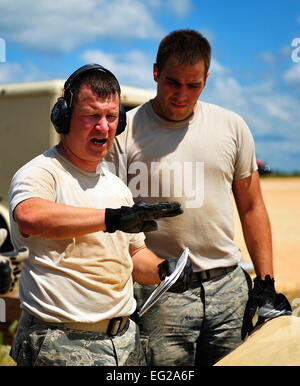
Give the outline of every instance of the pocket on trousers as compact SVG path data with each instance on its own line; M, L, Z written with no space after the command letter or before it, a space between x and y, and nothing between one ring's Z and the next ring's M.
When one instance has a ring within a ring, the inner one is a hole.
M37 357L40 351L41 346L42 346L47 335L47 330L40 331L37 333L19 329L12 345L10 353L11 356L17 364L19 366L34 366Z
M150 352L149 341L149 337L147 336L141 336L140 338L141 344L145 357L148 366L150 359Z
M34 351L36 355L35 354L34 366L43 366L54 365L49 346L53 339L52 337L55 330L54 331L49 328L46 333L43 337L41 336L38 338L39 342L38 348L36 344L37 343L32 342L33 347L33 351ZM35 342L36 338L36 336L34 340ZM53 356L53 351L52 354Z

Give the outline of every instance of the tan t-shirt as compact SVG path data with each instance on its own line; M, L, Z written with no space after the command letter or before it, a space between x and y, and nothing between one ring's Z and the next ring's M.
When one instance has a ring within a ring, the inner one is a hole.
M137 306L133 297L132 268L132 261L129 251L129 246L134 249L144 245L144 233L133 235L118 231L112 234L101 231L70 239L52 240L34 236L23 238L12 216L14 209L21 201L33 197L39 197L59 203L80 207L104 209L105 208L118 208L123 205L132 206L133 202L131 193L125 184L117 177L101 167L96 173L89 173L77 168L61 156L54 147L23 166L13 177L9 193L12 239L16 248L26 244L30 251L30 258L24 263L20 283L20 293L21 307L46 321L55 322L74 321L91 323L110 318L132 314Z
M189 247L191 260L195 271L210 269L215 267L230 266L239 262L241 253L234 241L234 228L233 205L231 190L233 180L245 178L257 169L253 138L247 125L239 115L214 105L198 101L194 114L187 120L180 122L170 122L162 119L153 110L150 101L128 112L127 116L128 120L127 129L117 137L105 161L105 166L121 177L131 190L135 201L142 199L148 202L154 202L162 200L178 200L181 204L185 214L172 218L166 218L159 220L158 232L151 232L146 235L146 245L158 255L163 258L179 256L185 247Z

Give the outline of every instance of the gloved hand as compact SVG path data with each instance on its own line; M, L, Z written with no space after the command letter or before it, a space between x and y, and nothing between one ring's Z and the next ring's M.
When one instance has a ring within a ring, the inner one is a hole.
M259 275L254 280L254 285L253 289L249 291L249 299L246 307L243 325L242 330L242 339L252 332L254 328L263 323L265 319L270 317L274 317L285 314L289 314L291 310L291 307L286 297L282 294L277 294L275 290L274 279L271 279L270 275L266 275L265 279L263 281ZM258 320L255 326L253 326L252 320L257 310L258 307ZM264 313L259 312L260 309L265 309Z
M268 303L261 307L259 309L257 313L258 315L258 320L256 326L264 322L264 320L271 318L274 318L283 315L291 315L292 313L292 309L290 304L287 298L281 293L277 294L276 293L276 297L274 307L268 304Z
M9 290L11 286L13 280L12 275L12 271L8 260L4 260L1 256L0 259L0 295L6 294Z
M270 275L266 275L265 279L263 281L260 276L258 276L253 280L254 286L251 295L252 301L252 305L251 310L254 310L254 314L257 307L260 307L266 304L268 304L274 306L276 297L276 293L275 289L274 280L273 278L271 279Z
M249 316L252 320L258 308L266 305L271 308L274 308L275 304L276 294L274 282L274 278L271 279L270 275L266 275L263 281L259 275L253 280L254 286L252 292L250 293L249 304ZM258 318L258 321L254 328L263 322L262 318Z
M175 283L170 287L169 292L180 293L185 291L190 288L190 286L192 279L192 275L193 271L191 262L188 260L181 274ZM158 265L158 271L160 279L164 280L166 276L170 276L174 272L176 265L178 261L178 258L168 258Z
M180 203L176 202L159 202L156 204L149 204L143 201L135 203L132 207L123 206L117 209L106 209L105 214L106 232L112 233L118 230L128 233L148 232L157 230L157 223L153 220L165 217L172 217L183 213L183 211L180 207Z
M2 252L0 255L0 294L2 295L12 291L14 287L17 280L19 280L22 267L24 260L28 259L29 252L27 248L23 247L16 251L8 252Z
M276 293L274 285L274 279L271 279L270 275L266 275L265 279L263 281L259 275L253 281L254 285L253 289L252 286L251 279L249 274L245 272L246 277L249 282L250 279L250 284L248 281L249 291L249 298L247 303L245 312L244 317L242 329L242 339L243 339L254 330L252 321L257 309L257 308L267 304L273 308L275 303Z

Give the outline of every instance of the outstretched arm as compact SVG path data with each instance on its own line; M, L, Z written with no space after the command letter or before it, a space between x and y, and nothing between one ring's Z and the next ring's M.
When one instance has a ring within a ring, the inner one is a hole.
M169 217L176 216L183 213L178 202L161 202L154 204L148 204L142 201L135 204L131 207L125 206L115 209L105 208L107 209L82 208L56 203L49 200L38 198L30 198L19 203L14 210L14 218L18 225L21 233L25 236L30 235L38 236L53 239L63 239L76 237L99 231L106 231L112 233L118 230L129 233L136 233L157 230L157 224L155 220L164 217Z

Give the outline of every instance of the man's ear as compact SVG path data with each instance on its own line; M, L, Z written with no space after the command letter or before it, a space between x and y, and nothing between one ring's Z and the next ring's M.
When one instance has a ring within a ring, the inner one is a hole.
M153 71L154 81L157 82L158 74L158 68L155 62L153 65Z
M208 77L210 74L208 71L205 77L204 85L203 89L206 85L206 82Z
M210 72L207 72L205 79L205 84L207 80L207 79L210 74Z

